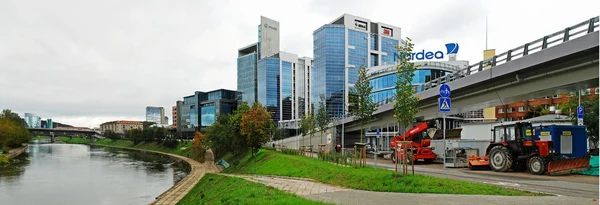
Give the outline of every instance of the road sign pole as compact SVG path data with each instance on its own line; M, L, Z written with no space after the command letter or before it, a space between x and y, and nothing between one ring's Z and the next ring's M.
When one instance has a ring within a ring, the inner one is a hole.
M443 138L444 142L443 159L443 167L445 170L446 166L446 146L447 148L446 139L446 114L444 111L443 116Z

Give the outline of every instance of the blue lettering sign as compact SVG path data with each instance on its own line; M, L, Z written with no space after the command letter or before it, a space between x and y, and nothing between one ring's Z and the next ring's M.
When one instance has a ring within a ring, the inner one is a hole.
M440 59L444 59L444 55L445 55L443 51L427 51L427 52L423 49L422 51L410 53L409 60L425 60ZM457 43L447 43L449 44L445 44L447 50L446 54L457 54L459 47ZM396 62L400 57L397 52L394 52L394 61Z

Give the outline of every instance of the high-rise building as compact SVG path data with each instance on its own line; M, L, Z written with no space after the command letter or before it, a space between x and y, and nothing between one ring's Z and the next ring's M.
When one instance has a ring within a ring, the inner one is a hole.
M157 107L147 106L146 109L146 121L151 122L153 122L157 124L165 124L164 119L165 121L165 112L163 107Z
M41 118L37 115L33 113L24 113L24 119L26 122L28 127L31 128L41 128Z
M277 122L296 122L304 113L308 111L307 107L309 103L308 90L309 72L313 62L311 58L306 57L298 58L298 55L279 51L279 22L261 16L261 23L258 27L258 42L245 47L238 50L238 57L237 61L238 69L238 89L241 93L241 101L247 103L260 102L272 115L273 120Z
M177 131L184 137L189 138L193 137L194 133L202 128L213 125L218 115L225 114L231 114L237 107L237 91L222 89L206 92L196 91L194 95L186 96L183 101L177 101Z
M177 104L176 106L172 106L172 125L176 127L177 127Z
M324 25L313 32L314 65L310 74L311 75L310 102L317 106L320 101L320 96L324 94L326 101L326 105L328 112L331 116L339 117L347 110L349 89L353 86L358 77L358 68L362 66L369 67L392 64L395 64L395 58L396 46L403 44L400 29L401 28L382 23L372 22L368 19L346 14L345 14L330 23Z

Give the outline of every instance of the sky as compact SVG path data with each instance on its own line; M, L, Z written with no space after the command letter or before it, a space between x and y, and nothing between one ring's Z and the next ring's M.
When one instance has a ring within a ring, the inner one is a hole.
M178 0L161 1L139 0L106 0L100 1L78 0L0 0L0 109L10 109L22 115L26 112L36 113L43 119L50 118L54 121L78 126L95 127L104 122L114 120L145 120L145 106L163 106L171 121L171 107L179 100L195 91L209 91L217 89L236 89L236 61L238 49L257 41L257 28L261 15L280 22L280 50L312 58L312 31L346 13L400 27L402 38L412 38L416 50L444 50L444 44L452 42L460 45L458 60L467 60L472 64L483 59L482 51L486 48L486 15L488 24L488 49L495 49L498 54L599 15L600 1L570 0L568 5L564 1L470 0L409 1L307 0L288 1Z

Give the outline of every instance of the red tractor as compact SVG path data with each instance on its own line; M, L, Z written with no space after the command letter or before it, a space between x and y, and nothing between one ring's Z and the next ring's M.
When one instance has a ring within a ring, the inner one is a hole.
M407 132L400 136L394 136L389 146L395 150L392 154L392 161L395 162L396 160L396 152L399 152L401 161L404 159L404 153L402 145L397 150L395 149L397 142L402 141L412 141L412 143L406 147L413 154L408 156L408 160L411 161L423 160L426 163L431 163L438 157L432 150L430 146L431 142L430 138L425 131L430 128L435 126L431 123L423 122L408 130Z

